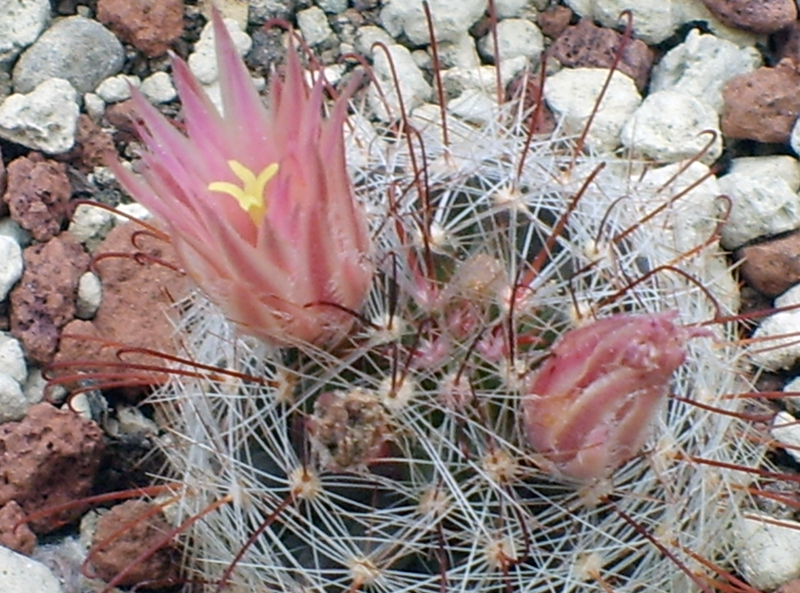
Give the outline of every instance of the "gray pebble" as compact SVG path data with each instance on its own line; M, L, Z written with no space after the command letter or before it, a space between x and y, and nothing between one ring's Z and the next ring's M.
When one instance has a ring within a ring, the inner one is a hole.
M46 25L50 17L51 7L49 0L0 0L0 68L9 65L23 49L35 41Z
M298 25L305 40L309 45L314 46L321 44L331 37L333 33L324 11L317 6L298 12L297 17Z
M73 16L59 21L49 29L29 48L22 54L13 70L13 81L15 92L27 93L44 80L55 77L66 79L80 92L92 92L100 81L119 72L124 62L124 51L122 45L112 33L96 21L78 16Z

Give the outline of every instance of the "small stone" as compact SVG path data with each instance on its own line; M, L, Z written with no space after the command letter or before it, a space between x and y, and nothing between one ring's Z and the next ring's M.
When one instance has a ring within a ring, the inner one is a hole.
M0 107L0 137L49 154L59 154L69 151L74 144L79 114L78 97L76 91L68 81L58 78L53 78L43 81L28 94L15 94L7 97Z
M35 591L37 593L63 593L62 585L49 569L43 564L0 545L0 572L3 576L2 586L5 592Z
M28 246L33 241L30 233L21 227L18 222L9 217L0 219L0 236L11 238L23 248Z
M783 369L789 369L797 363L800 358L800 342L796 337L800 329L800 311L796 308L778 312L763 319L753 335L755 340L750 355L751 362L767 370L777 371ZM800 304L800 285L796 285L775 299L775 308L787 308Z
M730 42L710 34L704 34L693 28L683 43L670 50L653 69L651 87L651 92L662 90L675 90L691 95L703 101L714 109L718 114L722 112L724 102L722 92L724 85L735 76L751 72L761 65L761 56L754 46L741 48Z
M26 556L30 556L34 552L36 545L36 536L28 527L26 523L20 523L27 517L17 502L12 500L0 508L0 546L4 546ZM0 588L1 591L6 589Z
M453 67L446 70L442 73L442 82L448 96L455 96L468 89L473 89L494 93L497 86L496 66L487 66L476 67ZM505 60L501 68L501 85L504 89L515 77L529 65L528 59L521 56Z
M28 405L20 384L7 374L0 370L0 424L11 422L19 421L25 416Z
M784 519L777 525L770 516L758 516L753 513L748 513L739 520L735 541L738 552L739 567L746 581L750 586L762 591L771 591L789 581L800 577L800 557L796 552L800 547L800 523Z
M395 44L387 47L398 79L406 111L410 111L415 107L432 98L433 90L426 80L422 72L415 63L408 49L403 46ZM380 48L376 48L372 53L374 73L384 91L384 97L379 94L373 84L369 90L369 103L380 119L386 121L400 116L399 102L392 78L392 70L386 55ZM391 116L387 112L384 98L390 109Z
M117 584L124 587L138 585L144 582L167 580L177 580L180 576L178 569L180 562L178 548L172 545L159 545L165 533L172 528L161 513L153 515L155 504L139 500L130 500L113 507L98 519L93 545L96 546L118 532L121 525L131 525L125 531L104 545L93 549L91 564L93 571L104 580L109 581L127 569L126 575ZM131 559L138 558L158 544L158 550L130 569Z
M719 178L720 191L732 199L732 207L729 217L721 231L721 245L726 249L736 249L746 243L762 236L773 235L800 228L800 197L796 194L800 183L800 162L789 156L767 157L752 157L734 160L729 173Z
M771 424L770 433L773 439L786 450L786 452L798 462L800 462L800 425L795 417L788 413L781 411L776 414ZM800 577L800 573L796 576Z
M177 97L177 92L169 75L165 72L157 72L142 81L140 89L143 95L153 104L160 104L169 102L173 100Z
M115 148L112 136L102 128L86 114L81 114L78 121L76 140L76 145L66 158L82 172L89 173L99 166L105 165L110 155L115 154Z
M23 266L22 251L18 242L14 239L10 237L0 235L0 302L5 300L9 292L22 275Z
M23 49L33 43L41 34L50 18L51 8L49 0L33 0L22 2L18 0L0 0L0 70L3 70L12 63Z
M137 202L135 202L128 204L121 204L115 208L120 213L138 220L146 220L152 217L151 213L143 206ZM116 214L114 214L114 217L116 224L122 224L130 222L130 218Z
M105 103L117 103L129 99L131 96L130 86L139 87L141 83L139 77L122 74L107 78L100 83L95 90L96 94L103 99Z
M566 30L569 25L573 15L572 11L567 6L557 5L551 5L537 15L536 20L537 24L544 35L553 39L557 38Z
M468 34L465 34L454 42L444 43L439 46L439 57L442 68L447 69L453 68L472 69L477 69L481 67L481 60L475 45L474 39Z
M96 207L89 204L81 204L75 210L68 230L72 233L76 240L85 245L89 252L93 252L96 248L105 238L113 227L115 222L115 218L113 213L103 208Z
M452 42L457 40L471 28L483 15L486 7L485 0L431 0L429 4L434 24L434 31L437 42ZM380 18L384 29L397 39L404 33L413 46L424 46L430 43L429 32L421 0L388 0L381 11Z
M727 137L733 138L750 139L767 143L785 143L789 141L791 133L800 112L800 72L791 60L783 59L774 68L762 67L752 72L734 77L725 86L723 90L724 106L721 123L722 132Z
M103 443L103 433L95 423L81 419L69 410L60 410L47 403L32 405L23 421L0 424L0 505L15 499L28 515L41 510L83 498L90 494L95 475L100 465ZM86 509L77 507L31 521L28 526L36 533L46 533L80 516Z
M27 379L28 372L23 350L19 341L10 335L4 332L0 332L0 371L6 374L19 384L24 384Z
M29 405L37 404L45 400L45 394L50 402L63 402L66 398L67 392L62 386L54 384L50 385L47 378L45 378L41 369L37 367L29 369L27 380L23 386L23 392Z
M104 101L97 95L93 93L86 93L84 96L84 107L86 112L94 121L98 121L103 117L106 105Z
M76 305L76 318L86 320L94 317L102 301L102 286L99 277L91 272L86 272L81 277L79 281Z
M794 414L800 413L800 377L797 377L784 386L783 392L788 394L783 400L786 404L788 409Z
M622 38L621 34L611 29L596 26L590 20L582 19L577 25L568 27L558 37L550 48L553 56L563 65L569 67L587 67L610 68L616 59ZM627 43L617 67L619 71L633 78L640 92L646 88L655 53L640 40L631 38Z
M794 232L784 237L757 244L745 246L735 253L736 260L744 260L739 269L742 276L750 285L761 293L769 297L776 297L794 285L800 283L800 233Z
M706 7L726 25L762 34L769 34L790 26L798 17L797 7L794 0L702 0Z
M563 69L563 70L547 78L544 87L545 100L558 118L563 118L564 134L581 134L596 105L600 93L609 75L609 70L596 68ZM620 145L620 132L640 104L641 97L632 78L616 70L612 76L610 84L596 113L586 139L587 148L599 152L610 152Z
M498 23L496 32L499 43L499 54L501 61L522 56L533 62L538 60L544 48L544 38L540 30L531 22L525 19L505 19ZM489 33L479 41L478 46L481 55L490 62L494 62L494 35Z
M624 0L566 0L565 3L576 13L582 17L600 23L603 27L615 28L624 24L625 20L620 16L623 10L630 10L632 14L633 36L650 45L658 44L674 34L678 27L684 22L683 15L675 1L641 1L634 3Z
M447 102L447 110L465 121L479 125L488 125L496 116L498 108L496 98L478 90L471 89L467 89L458 97Z
M522 16L529 4L528 0L495 0L495 9L498 19L516 18Z
M329 24L326 16L323 10L318 7L315 6L298 12L297 17L298 26L306 42L311 46L316 46L324 42L332 36L333 32Z
M203 29L199 39L195 46L195 50L189 57L188 62L190 69L202 84L209 85L217 81L218 77L213 25L210 21ZM232 19L224 19L223 21L236 49L240 56L244 57L250 50L252 46L252 39L240 28L238 23Z
M20 157L11 162L8 168L8 183L3 199L9 206L11 217L32 234L37 241L46 241L59 233L68 211L71 186L63 163L45 159L40 155L33 153L27 157Z
M355 49L360 53L366 55L370 54L376 41L388 46L393 44L394 40L386 31L379 27L372 25L366 25L358 29L356 36L356 42Z
M35 364L45 365L50 363L59 343L60 329L74 318L77 287L79 279L88 267L89 258L80 245L67 231L45 243L33 245L24 250L25 269L21 282L10 292L11 312L11 333L21 341L29 360Z
M164 54L183 33L183 0L99 0L97 7L97 19L106 25L124 41L129 43L150 58Z
M96 21L79 16L74 16L60 20L46 31L37 41L20 56L13 70L13 80L15 93L27 93L46 80L53 78L65 79L81 93L92 92L100 81L120 71L124 60L124 52L121 44L113 34Z
M719 128L719 118L715 111L709 106L692 96L681 92L665 90L649 94L623 128L621 134L622 143L634 155L639 155L661 162L673 162L698 156L700 161L706 164L712 164L722 154L722 138ZM716 131L716 136L709 150L704 150L711 137L703 132L708 130Z
M329 14L339 14L344 12L347 8L348 4L348 0L315 0L315 2L320 9Z

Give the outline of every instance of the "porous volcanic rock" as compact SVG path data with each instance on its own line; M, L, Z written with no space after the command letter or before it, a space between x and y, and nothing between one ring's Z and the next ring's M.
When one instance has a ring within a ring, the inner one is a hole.
M93 422L85 419L67 409L60 410L48 403L40 403L30 407L27 415L22 421L0 424L0 506L14 499L28 515L90 496L93 481L100 464L103 447L103 431ZM87 507L77 507L29 521L29 526L35 533L47 533L81 516Z
M732 27L763 34L773 33L789 26L797 19L798 15L795 0L702 0L707 8L724 23Z
M89 258L78 241L67 231L43 244L35 244L25 249L23 255L25 269L22 277L10 294L11 312L10 318L11 333L21 341L29 361L42 366L50 363L58 346L61 329L75 317L77 290L80 277L88 268Z
M28 556L32 554L36 545L36 536L25 523L19 523L27 516L22 508L15 500L11 500L0 508L0 544L17 552Z
M29 231L37 241L48 241L59 232L68 212L71 187L64 164L45 159L41 154L33 153L26 157L20 157L11 162L7 169L7 187L2 199L8 204L11 216L21 227Z
M164 54L183 33L183 0L99 0L97 7L97 18L119 36L122 40L131 44L147 56L152 57Z
M800 232L794 232L786 236L766 242L743 247L736 252L736 258L744 260L740 268L740 272L745 280L754 288L763 294L770 297L778 296L794 285L800 283Z

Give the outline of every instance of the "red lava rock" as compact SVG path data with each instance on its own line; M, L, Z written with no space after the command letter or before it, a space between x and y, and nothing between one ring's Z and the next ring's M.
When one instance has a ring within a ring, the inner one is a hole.
M524 110L533 114L537 101L543 99L540 90L540 81L538 76L527 71L523 71L510 82L507 88L507 96L509 100L517 99L522 96L524 104ZM536 123L536 128L533 134L549 134L555 130L556 124L555 116L545 102L540 109L539 119ZM527 121L528 126L533 122Z
M110 537L124 525L134 523L120 535L101 547L92 549L91 562L94 572L107 582L113 579L146 551L159 544L164 535L172 528L160 512L153 514L156 508L154 504L139 500L129 500L112 508L99 519L93 541L93 545L98 545ZM176 581L179 577L180 556L175 546L164 546L157 552L131 569L117 585L124 587L136 585L150 581ZM143 519L149 513L153 515Z
M49 364L58 346L60 329L74 318L76 309L76 296L79 278L88 268L89 258L78 241L67 231L43 244L35 244L25 249L23 255L25 270L20 281L10 293L11 313L11 331L22 343L29 361L39 365Z
M39 511L85 498L90 495L94 478L100 464L103 447L103 433L94 422L87 420L66 409L61 411L46 402L30 406L27 416L21 421L0 424L0 505L15 500L28 516ZM52 515L32 520L27 524L35 533L47 533L79 518L86 507L68 509Z
M766 296L774 297L779 295L794 285L800 282L800 233L796 232L782 238L763 243L747 246L740 249L735 253L736 258L744 260L740 270L743 277L751 286Z
M554 39L563 33L566 28L568 27L573 16L572 12L567 6L555 5L549 7L538 14L536 18L537 24L544 35Z
M550 49L554 57L567 67L590 67L611 68L623 36L614 30L596 26L590 20L582 19L577 25L569 26L555 41ZM632 39L628 41L618 66L619 71L633 78L641 92L646 86L654 59L654 53L642 40Z
M174 330L168 318L167 310L173 301L181 298L191 285L188 277L157 263L137 262L131 257L113 257L100 260L96 266L104 288L102 302L93 320L89 321L74 320L65 327L64 334L70 335L62 340L56 361L85 361L87 366L120 361L116 357L116 347L104 347L100 341L72 336L85 336L127 346L147 348L174 354L174 349L171 339ZM130 223L114 228L95 252L95 258L107 253L135 254L139 251L132 243L132 233L142 227ZM138 237L137 243L147 255L177 265L175 257L170 246L163 241L147 237ZM159 360L151 356L129 354L124 357L126 362L145 364L158 364ZM155 375L151 384L163 382L163 375Z
M787 143L793 126L800 112L800 70L791 59L783 59L773 68L762 67L755 71L737 76L730 80L723 89L724 106L721 121L721 129L724 136L732 138L750 139L770 143Z
M784 584L773 593L800 593L800 579L790 581Z
M75 147L64 157L80 170L85 173L90 173L96 166L104 166L106 163L105 159L106 155L114 153L115 149L113 138L99 126L87 115L81 113L78 122Z
M118 130L114 135L115 141L129 141L138 139L138 137L134 123L137 117L137 109L130 98L128 100L107 106L104 114L107 121Z
M724 23L732 27L748 30L756 33L767 34L783 29L789 26L798 18L797 7L794 0L702 0L706 7Z
M16 501L12 500L0 508L0 545L4 546L24 555L30 556L34 551L36 544L36 536L25 523L19 524L20 521L27 517L21 506Z
M780 59L784 58L788 58L792 60L796 63L800 63L800 21L794 21L790 27L774 35L773 38L776 44L776 54Z
M183 34L183 0L99 0L97 7L97 19L106 25L124 41L128 42L149 57L157 56L165 53L173 42Z
M7 172L7 187L2 199L8 204L12 218L32 234L37 241L46 241L58 234L67 215L71 193L71 187L64 164L49 160L45 160L43 156L37 153L32 153L27 157L17 158L9 164Z

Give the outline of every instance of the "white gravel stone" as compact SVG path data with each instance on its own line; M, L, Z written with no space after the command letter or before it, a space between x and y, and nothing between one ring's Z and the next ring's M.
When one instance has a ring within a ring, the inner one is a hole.
M496 14L499 19L519 17L524 13L529 4L528 0L495 0L495 6Z
M368 55L371 53L374 43L380 42L388 46L394 44L394 39L386 31L379 27L372 25L368 25L359 28L355 40L355 50L361 54Z
M121 204L116 207L116 210L122 213L132 217L138 220L147 220L151 218L150 212L142 205L136 202L134 202L127 204ZM130 221L124 216L114 214L114 218L117 224L123 224Z
M436 40L440 42L457 40L469 30L483 15L486 8L485 0L430 0L429 5L431 10ZM399 37L404 33L413 45L427 45L430 41L427 23L422 6L422 0L388 0L381 11L380 16L383 27L395 38Z
M138 76L133 76L122 74L121 74L104 79L95 89L95 93L100 97L108 104L121 102L131 98L130 86L139 87L141 82Z
M0 371L0 424L17 421L21 420L25 415L28 407L28 403L21 386L14 378L4 372ZM0 575L2 575L2 569L0 569Z
M339 14L343 12L347 9L348 5L348 0L315 0L315 2L321 9L327 13L332 14Z
M765 235L773 235L800 227L800 197L797 192L800 181L800 164L792 156L770 156L735 159L729 173L719 178L720 190L731 198L733 206L729 217L721 232L721 245L727 249L735 249L747 242Z
M759 591L771 591L791 580L800 578L800 556L797 552L800 548L800 523L782 519L780 525L769 522L771 518L767 516L744 516L738 522L735 542L738 550L739 567L747 583Z
M205 85L209 85L217 81L218 77L213 27L210 21L203 29L199 39L195 46L195 51L189 56L188 63L193 74ZM237 21L233 19L224 19L224 23L231 36L234 45L239 55L244 56L249 52L252 46L252 39L240 27Z
M78 241L84 244L91 253L102 241L107 235L113 227L115 221L114 214L104 209L87 204L81 204L75 210L70 224L68 229Z
M770 430L771 435L786 451L790 455L797 461L800 462L800 425L795 417L788 413L782 411L777 413L773 419Z
M80 319L88 320L94 317L102 301L102 285L98 276L91 272L86 271L80 278L77 292L76 309L76 316Z
M511 18L500 21L497 26L497 37L499 41L499 52L501 63L513 57L522 56L527 58L532 62L537 61L544 48L544 36L536 25L528 20ZM478 48L482 56L490 62L494 62L494 37L493 33L488 33L478 42Z
M557 116L563 120L565 134L579 134L584 128L594 108L601 90L608 77L609 69L585 68L565 69L547 78L544 87L545 100ZM619 71L615 71L608 89L590 127L586 140L587 148L597 152L610 152L620 145L620 132L642 101L633 79Z
M481 90L488 93L494 93L497 85L495 66L482 66L478 67L454 67L444 71L442 75L442 81L448 96L458 95L465 90L470 89ZM503 89L521 71L528 66L528 60L522 56L505 60L501 67L501 74Z
M299 11L297 15L298 26L305 40L309 45L314 46L321 44L332 36L333 32L328 22L325 12L320 7L312 6L314 7Z
M707 165L712 163L722 154L722 140L718 114L708 105L688 94L669 90L664 90L649 94L622 129L621 138L623 145L637 156L643 156L661 162L673 162L694 157L700 153L709 141L710 135L701 133L707 130L716 131L716 137L710 149L703 153L699 160Z
M41 83L29 94L12 94L0 106L0 137L49 154L59 154L69 151L74 145L79 113L78 98L77 93L70 83L62 79L50 79Z
M63 401L66 397L67 393L66 389L62 386L58 385L53 385L47 390L48 380L44 377L40 368L33 367L29 371L27 380L23 386L23 392L29 405L33 405L44 400L46 391L50 401L57 402Z
M36 40L44 29L50 18L51 8L49 0L0 0L0 69L12 63L21 51Z
M451 68L478 69L481 65L481 62L474 39L468 34L464 34L455 41L441 44L438 48L439 57L442 67L446 69Z
M494 95L490 95L482 91L471 89L467 89L461 95L447 103L447 110L451 113L468 122L480 125L487 125L493 121L497 116L498 108L496 99Z
M28 372L23 349L19 341L9 334L0 331L0 371L8 375L17 382L22 384L27 380Z
M19 593L24 592L47 593L64 593L62 586L49 569L43 564L0 545L0 574L2 578L0 582L0 593Z
M669 37L673 34L679 25L683 23L684 14L679 2L675 0L666 1L662 0L640 0L634 4L627 0L566 0L566 4L582 17L587 18L600 22L603 26L615 28L621 24L620 15L624 10L631 10L633 15L633 26L634 36L641 39L649 44L657 44Z
M798 118L793 127L791 132L790 139L790 145L792 149L796 155L800 156L800 118Z
M710 34L704 34L694 28L683 43L670 50L653 69L651 78L650 91L671 90L682 92L700 99L713 108L717 113L721 113L723 105L722 88L732 77L758 69L762 62L760 54L755 47L740 48L735 44Z
M169 75L165 72L156 72L142 81L140 88L143 95L153 104L160 104L169 102L173 100L177 97L177 92Z
M0 302L5 300L10 290L22 275L23 267L22 249L16 240L7 236L0 236Z
M776 313L762 320L752 337L762 339L753 343L750 349L750 360L758 367L773 371L790 368L800 360L800 337L791 334L800 333L800 309L791 309ZM775 299L774 304L776 308L790 307L796 305L800 305L800 285L796 285Z
M783 400L786 404L788 408L792 413L796 414L800 413L800 377L797 377L785 385L782 391L788 394Z
M392 62L396 71L400 87L400 91L406 111L410 111L415 107L432 98L433 90L426 80L422 72L415 63L408 49L400 45L395 44L388 47ZM392 76L392 72L386 54L378 47L372 52L374 72L380 84L393 117L399 117L399 103ZM370 106L383 121L390 119L380 95L373 84L370 88L368 97Z
M94 93L86 93L84 96L84 107L87 114L95 121L99 121L104 115L106 105L102 98Z

